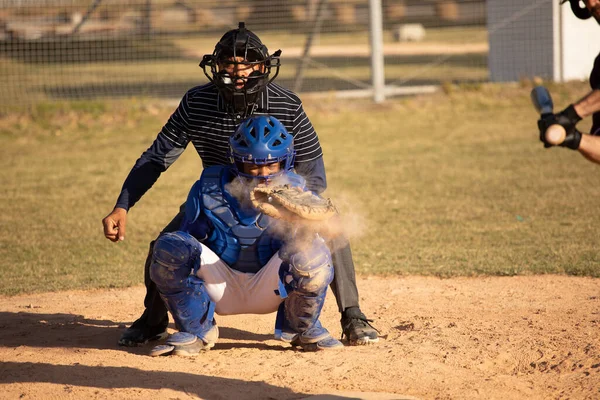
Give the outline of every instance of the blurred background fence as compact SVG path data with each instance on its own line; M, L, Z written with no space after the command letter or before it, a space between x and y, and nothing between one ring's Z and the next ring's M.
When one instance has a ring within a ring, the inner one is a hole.
M61 99L94 99L108 97L143 96L179 99L189 88L207 82L198 64L204 54L211 53L215 44L224 32L237 26L237 21L246 21L247 27L259 35L271 52L282 48L282 67L278 83L302 93L310 92L362 90L371 87L371 70L369 35L369 0L290 0L284 1L244 0L0 0L0 75L2 91L0 107L24 107L34 102ZM488 33L486 27L486 5L484 0L382 0L385 84L401 87L420 87L448 82L479 82L488 80Z

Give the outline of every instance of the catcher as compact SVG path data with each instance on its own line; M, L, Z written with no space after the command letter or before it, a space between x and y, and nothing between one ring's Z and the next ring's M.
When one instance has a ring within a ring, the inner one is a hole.
M218 338L218 330L213 313L223 315L276 313L275 337L307 351L338 349L344 346L319 323L319 316L334 273L330 252L321 236L315 231L305 227L302 241L298 241L295 230L306 214L314 221L330 218L337 212L330 201L304 191L305 179L292 172L294 157L293 138L276 118L267 116L254 116L242 122L229 140L231 165L210 167L204 170L199 180L192 187L186 203L185 219L179 231L161 235L154 246L150 274L174 319L179 331L168 338L166 344L154 347L151 351L152 356L172 354L190 356L213 347Z

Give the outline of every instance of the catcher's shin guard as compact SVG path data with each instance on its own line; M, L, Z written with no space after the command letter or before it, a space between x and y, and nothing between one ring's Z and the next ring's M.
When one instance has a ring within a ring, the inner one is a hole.
M279 288L280 294L285 299L278 311L275 334L278 339L292 342L299 337L305 336L307 342L317 342L328 337L329 333L317 322L324 303L327 289L334 276L330 252L322 239L317 237L310 247L294 253L288 257L283 254L283 258L289 260L283 262L280 272L282 283Z
M173 316L178 330L194 334L207 343L214 343L217 339L217 330L213 328L215 303L210 300L203 281L195 276L200 266L201 245L193 236L180 231L171 233L167 233L159 237L155 244L150 272L151 279L155 282L161 296Z

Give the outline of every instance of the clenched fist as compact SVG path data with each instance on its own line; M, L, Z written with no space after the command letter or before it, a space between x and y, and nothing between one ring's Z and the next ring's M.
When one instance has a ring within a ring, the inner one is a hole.
M104 234L106 238L114 242L120 241L125 239L125 230L127 218L127 210L120 208L115 208L110 214L105 217L102 221L104 229Z

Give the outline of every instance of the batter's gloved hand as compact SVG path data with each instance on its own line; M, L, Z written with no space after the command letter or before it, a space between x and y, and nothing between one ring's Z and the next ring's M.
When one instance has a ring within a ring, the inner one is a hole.
M566 108L562 111L554 115L556 119L556 122L564 127L567 133L574 129L576 125L582 119L576 112L573 103Z
M538 121L539 135L540 141L543 143L545 148L549 148L555 146L552 144L547 142L545 135L546 131L551 125L558 124L566 126L559 122L556 116L562 114L561 113L557 114L546 114L541 117ZM574 125L571 125L569 129L565 128L566 134L564 141L557 146L566 147L574 150L578 150L581 140L581 133L576 129Z
M554 114L547 113L549 114L543 114L539 120L537 121L538 125L539 133L539 138L542 143L544 143L544 147L547 148L554 146L553 144L547 142L545 136L546 131L548 127L554 124L558 124Z
M565 139L559 146L565 147L569 148L573 150L577 150L579 148L582 136L581 132L579 132L576 128L572 128L572 130L567 132Z

